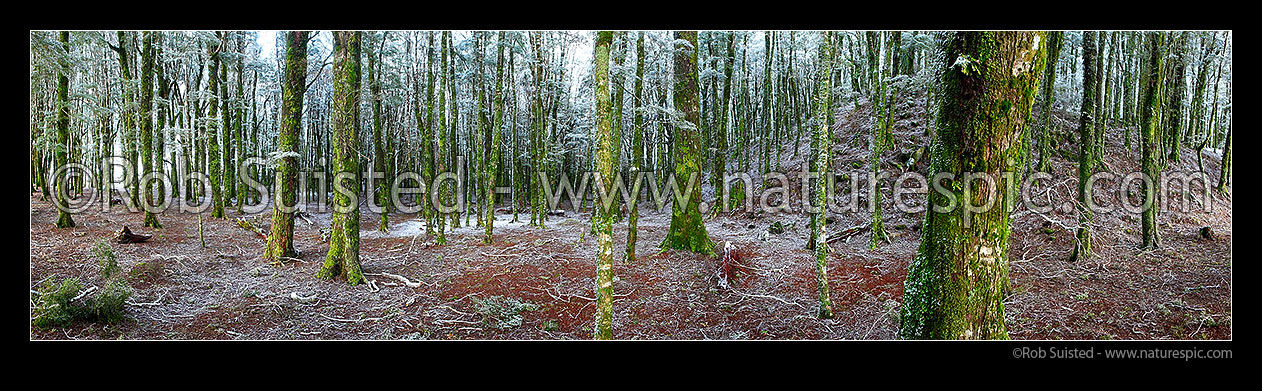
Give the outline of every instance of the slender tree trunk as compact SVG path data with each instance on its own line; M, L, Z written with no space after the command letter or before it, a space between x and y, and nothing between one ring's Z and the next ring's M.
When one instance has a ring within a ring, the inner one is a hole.
M153 91L154 51L153 42L155 33L149 32L143 32L143 42L141 75L140 113L141 162L142 171L137 174L146 175L153 171L154 161L153 128ZM161 228L162 226L152 211L155 207L154 201L153 180L142 189L144 195L142 209L144 209L144 226L150 228Z
M211 58L208 85L209 92L208 104L209 108L205 135L207 146L207 152L209 163L209 180L211 184L211 218L225 219L223 202L224 196L221 185L223 166L221 161L223 157L220 152L220 145L218 140L220 123L215 120L218 115L219 106L218 102L219 86L220 82L219 77L222 64L220 53L223 41L217 40L212 42L208 49Z
M832 68L832 51L831 42L833 33L825 32L819 51L822 72L817 87L816 109L817 120L814 144L814 170L818 175L818 182L814 187L814 207L818 210L813 212L812 229L815 242L814 249L816 264L819 308L818 317L823 318L833 318L827 269L828 250L826 228L826 218L828 195L831 189L826 185L829 181L831 160L831 129L829 125L831 116Z
M332 123L334 136L337 145L335 157L336 169L334 180L335 201L330 234L330 248L325 262L317 275L320 279L330 279L336 276L345 276L349 285L356 285L365 281L359 262L360 224L359 197L359 141L361 32L338 31L333 33L334 38L333 89L334 94Z
M1099 59L1096 55L1099 51L1096 45L1098 32L1085 30L1083 40L1084 44L1083 99L1080 107L1079 142L1079 175L1078 196L1079 226L1076 233L1077 243L1069 261L1091 257L1091 235L1092 211L1088 206L1091 190L1088 184L1088 179L1093 173L1094 165L1097 160L1095 156L1095 127L1098 123L1097 118L1097 96L1099 77L1097 70Z
M67 58L60 65L58 75L57 100L57 117L56 121L57 135L57 141L54 154L55 159L54 172L60 171L67 165L67 151L69 143L69 124L70 120L68 92L69 88L70 56L69 31L60 31L58 35L62 50ZM77 226L69 212L67 181L61 177L65 175L59 175L52 178L55 182L55 199L58 212L58 219L55 227L62 228L68 228Z
M273 210L272 229L263 258L270 261L276 261L283 257L298 257L293 242L294 214L297 204L297 198L298 142L302 119L302 112L307 66L307 43L310 32L306 31L287 32L284 77L282 91L282 98L280 131L277 137L277 150L280 156L276 171L276 184L277 194Z
M1049 156L1052 142L1049 136L1051 129L1051 112L1055 101L1054 97L1056 76L1056 68L1064 35L1064 31L1053 31L1048 33L1048 43L1046 69L1041 87L1042 91L1039 139L1039 159L1037 171L1047 172L1051 169Z
M632 143L630 160L630 164L633 183L637 183L643 166L643 130L644 124L643 113L645 105L643 101L643 86L645 53L644 44L644 32L640 31L637 36L636 43L636 73L634 85L634 115ZM628 206L628 228L626 254L627 262L633 262L636 258L635 247L638 239L639 197L639 187L634 186Z
M594 72L597 121L597 149L596 158L602 186L609 191L612 197L614 180L614 138L609 75L609 49L612 38L611 31L602 31L597 34L595 45L595 67ZM613 261L614 261L612 232L613 218L611 207L603 207L614 203L598 203L598 219L597 238L596 313L595 339L612 339Z

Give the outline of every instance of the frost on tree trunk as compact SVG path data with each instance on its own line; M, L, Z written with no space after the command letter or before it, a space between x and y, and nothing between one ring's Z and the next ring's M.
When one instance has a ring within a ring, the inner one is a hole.
M675 110L681 112L683 121L675 125L676 131L674 138L675 161L674 183L681 187L680 194L687 195L682 202L672 202L672 216L669 230L661 246L664 249L678 249L713 255L714 243L709 237L701 217L700 206L701 189L700 182L701 143L697 64L697 40L695 31L680 31L673 34L677 45L674 51L674 73L675 77L674 94Z
M277 137L277 149L280 156L276 169L277 197L274 203L271 235L269 235L264 259L274 261L282 257L293 257L297 255L293 244L294 210L297 200L297 174L298 162L297 145L301 121L303 96L307 64L307 44L309 32L305 31L288 32L286 53L280 131Z
M1144 97L1140 103L1142 148L1141 171L1149 180L1144 182L1142 191L1143 203L1141 226L1143 248L1154 248L1160 245L1157 217L1157 187L1159 171L1159 143L1157 123L1162 104L1161 97L1162 80L1164 75L1162 52L1163 33L1153 32L1149 34L1149 56Z
M1008 278L1009 211L1017 199L1010 194L1016 189L1004 175L1021 167L1022 137L1045 63L1045 32L958 32L944 43L944 63L951 66L943 73L941 104L929 171L930 177L947 176L932 185L919 249L908 270L901 313L902 322L899 337L903 339L1007 339L1004 321L1003 290ZM964 183L965 173L989 176L994 186L984 186L985 180L972 180L973 186ZM963 205L974 205L973 213L967 213Z
M332 110L332 128L336 142L335 154L334 189L335 194L328 256L316 278L329 279L340 275L345 276L349 285L357 285L365 280L359 264L359 230L360 226L359 197L359 146L360 54L360 32L334 32L334 98Z
M69 105L68 100L69 78L69 63L62 63L58 76L57 103L57 117L56 121L57 133L57 143L54 154L55 162L54 172L59 170L67 164L67 153L69 142ZM61 178L55 178L55 199L58 211L58 219L55 225L59 228L68 228L76 226L69 212L68 199L67 201L68 192L66 180ZM68 60L69 54L69 31L60 31L59 40Z
M614 179L614 150L609 73L609 49L613 34L609 31L600 31L597 35L594 54L595 60L594 76L597 123L597 138L596 163L600 176L601 184L612 197ZM595 339L612 339L613 251L612 227L613 223L612 203L596 202L597 223L596 234L597 239L596 314Z

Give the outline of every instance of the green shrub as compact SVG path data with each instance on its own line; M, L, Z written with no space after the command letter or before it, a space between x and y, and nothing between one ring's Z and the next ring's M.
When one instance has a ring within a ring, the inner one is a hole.
M34 326L44 328L68 325L78 315L75 307L69 302L82 288L78 278L67 278L60 283L56 283L50 280L43 283L36 299Z
M480 313L485 316L486 323L493 327L501 329L508 329L517 327L521 325L523 319L520 313L523 311L533 311L539 309L539 306L531 303L521 301L511 297L494 296L484 300L476 300L475 309Z
M76 319L113 323L124 319L126 302L134 291L123 279L114 279L93 295L72 301L74 297L80 293L82 286L78 278L71 277L57 283L46 281L36 297L34 325L41 328L64 327Z
M107 280L117 274L121 269L118 264L116 255L113 249L107 241L99 241L91 250L93 255L97 260L101 268L101 278Z
M133 292L132 288L124 281L120 280L114 280L109 283L90 301L89 305L91 318L108 323L112 323L122 320L125 316L125 311L126 302L130 297Z

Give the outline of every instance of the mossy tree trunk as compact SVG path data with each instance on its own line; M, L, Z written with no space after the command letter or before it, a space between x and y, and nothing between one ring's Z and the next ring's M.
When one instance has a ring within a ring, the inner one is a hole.
M205 134L207 147L209 179L211 188L211 218L225 218L223 201L224 197L221 187L221 183L223 167L219 141L219 128L221 124L215 120L218 114L219 106L217 101L220 81L219 77L222 64L220 53L222 45L222 40L215 40L207 47L211 58L210 63L208 87L209 91L208 98L208 117L206 121Z
M1097 57L1098 49L1096 45L1098 32L1094 31L1084 31L1083 42L1083 97L1080 107L1079 128L1080 144L1079 142L1078 197L1079 225L1076 235L1076 247L1069 260L1085 259L1091 256L1091 230L1092 212L1088 205L1091 190L1088 186L1088 179L1092 175L1097 159L1094 155L1096 151L1095 128L1097 124L1097 94L1100 77L1097 66L1100 59Z
M1041 112L1039 124L1039 160L1036 171L1045 172L1051 169L1049 156L1052 142L1049 136L1051 129L1051 113L1055 100L1054 96L1056 75L1056 68L1059 57L1059 53L1063 43L1064 31L1053 31L1048 33L1046 69L1044 73L1044 79L1041 86Z
M70 116L69 97L70 48L68 31L62 31L58 33L59 41L66 57L60 64L58 75L57 100L57 117L56 121L57 135L57 142L54 148L55 163L53 172L60 171L67 163L67 153L69 142L69 130ZM67 182L62 175L52 178L55 182L55 200L58 212L58 219L56 223L57 228L68 228L76 226L69 211Z
M141 119L140 127L142 170L139 174L143 176L152 172L154 167L153 118L152 112L153 108L154 48L153 43L155 33L146 31L142 35L143 48L141 54L142 59L141 76L140 112ZM154 182L150 181L142 190L144 194L144 226L150 228L161 228L162 226L151 209L155 207L154 198Z
M504 120L504 42L507 34L501 30L498 35L496 43L497 56L496 61L496 82L492 104L494 112L490 126L484 138L485 170L484 183L485 199L484 216L485 243L493 243L494 216L496 205L496 179L499 173L500 149L500 141Z
M1230 183L1231 159L1232 159L1231 150L1232 150L1231 123L1229 123L1222 155L1223 156L1219 178L1216 187L1217 190L1225 193L1227 187Z
M1140 101L1142 149L1141 171L1151 180L1145 181L1142 192L1145 207L1141 214L1142 248L1154 248L1160 245L1157 217L1157 201L1159 166L1158 155L1161 141L1158 136L1157 117L1162 105L1161 92L1164 71L1162 47L1165 33L1151 32L1148 37L1149 54L1144 98Z
M236 209L238 214L242 214L247 197L247 188L245 184L245 161L248 151L247 137L245 127L246 115L245 117L244 90L245 32L236 32L237 47L239 52L236 57L235 65L236 81L236 91L231 112L234 118L233 123L234 154L235 158L234 169L232 175L232 184L236 200Z
M677 186L686 187L681 193L687 195L682 202L672 202L672 216L669 230L661 245L662 249L678 249L713 255L714 244L708 235L700 213L701 183L700 161L702 153L700 128L699 87L697 68L697 33L693 31L678 31L673 34L676 42L683 41L689 45L676 45L674 52L674 109L681 112L683 121L677 124L674 137L675 159L674 179Z
M378 231L387 233L389 226L390 202L389 198L390 186L387 164L389 153L383 139L382 98L381 84L382 60L387 36L389 32L382 32L380 45L376 52L369 55L369 80L372 103L373 121L373 170L383 176L382 180L375 183L374 192L374 200L380 208Z
M1189 51L1188 47L1191 33L1186 31L1179 33L1171 49L1171 63L1168 69L1171 74L1167 76L1171 84L1171 89L1169 93L1170 101L1168 105L1162 104L1168 109L1161 114L1165 123L1165 138L1166 160L1177 163L1181 161L1181 142L1184 129L1185 114L1183 104L1186 93L1186 71L1188 63Z
M813 153L813 162L814 170L819 176L816 184L813 188L814 209L812 223L812 238L814 238L814 252L816 263L819 308L818 317L823 318L832 318L833 316L827 273L828 250L826 228L826 217L829 188L827 184L830 173L831 153L831 130L830 126L832 94L832 45L833 33L825 32L819 51L821 69L820 78L817 85L816 110L817 119Z
M1008 335L1004 322L1003 289L1007 285L1008 261L1009 213L1016 199L1010 194L1017 186L1004 186L1003 175L1021 168L1022 138L1045 63L1046 39L1045 32L957 32L943 43L943 62L952 66L943 72L941 103L931 154L929 176L954 175L942 180L943 191L930 191L920 246L907 274L899 337L905 339L1006 339ZM965 173L988 176L995 185L988 188L964 183ZM991 207L966 210L961 204L985 206L989 199Z
M316 278L330 279L336 276L345 276L350 286L365 282L359 262L360 222L359 199L359 136L361 53L361 32L338 31L333 33L334 41L332 129L336 143L334 160L335 164L334 178L343 176L340 184L335 182L335 191L329 253ZM343 186L345 191L338 191L336 186Z
M612 39L612 31L599 31L596 37L595 46L594 89L597 115L596 164L600 174L601 186L611 190L614 182L614 146L613 117L610 93L609 66L609 52ZM594 213L598 215L597 221L596 292L596 323L594 333L595 339L612 339L613 251L612 225L613 225L612 203L597 202Z
M272 231L268 238L264 259L275 262L282 257L296 257L297 253L293 243L294 209L297 205L298 142L301 125L307 66L307 42L311 33L307 31L293 31L286 34L285 70L282 91L282 99L280 131L277 137L277 150L281 155L276 170L276 185L277 191L272 220Z
M644 156L643 149L643 128L644 124L643 111L643 86L645 53L644 44L644 32L640 31L637 36L636 43L636 73L634 85L635 104L630 162L632 181L638 176L642 169ZM631 194L628 206L628 228L626 254L626 260L630 262L636 260L635 247L637 242L639 213L638 209L640 192L636 191Z
M221 32L222 38L219 54L220 89L214 93L219 94L220 113L222 117L222 126L220 134L222 157L222 179L223 192L221 200L223 206L230 206L235 195L236 181L234 167L234 147L235 131L231 103L231 97L229 87L230 80L228 70L233 53L230 52L227 32Z

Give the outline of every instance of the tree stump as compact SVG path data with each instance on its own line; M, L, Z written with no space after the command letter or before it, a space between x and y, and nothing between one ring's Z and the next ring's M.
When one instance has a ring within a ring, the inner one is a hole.
M115 237L116 241L121 244L138 243L144 242L150 239L153 235L144 235L132 233L127 226L124 226L120 232Z
M1215 235L1212 230L1209 226L1206 226L1199 229L1199 234L1202 239L1211 240L1215 240Z

